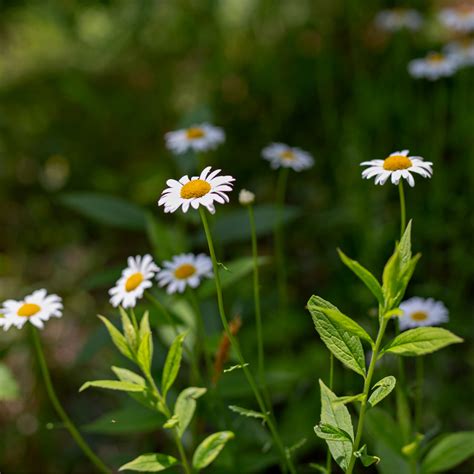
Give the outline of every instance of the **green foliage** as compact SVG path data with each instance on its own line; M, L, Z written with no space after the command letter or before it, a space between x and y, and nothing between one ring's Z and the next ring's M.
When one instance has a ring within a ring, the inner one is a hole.
M152 334L149 322L149 315L146 311L142 318L140 323L139 334L139 345L137 353L137 362L143 371L148 374L151 370L151 366L153 355L153 341Z
M327 441L339 441L343 442L346 441L353 442L351 435L345 431L331 424L322 423L315 426L314 429L315 432L318 437Z
M375 384L372 388L372 392L368 400L371 407L375 406L387 396L389 395L394 388L396 384L396 380L394 376L387 376L382 379Z
M166 399L166 394L173 384L176 378L180 368L183 350L182 345L186 334L181 334L176 337L171 346L168 352L163 370L161 386L163 395Z
M19 395L19 389L18 384L16 380L8 367L4 364L0 362L0 401L9 401L17 399Z
M225 446L228 441L234 438L234 433L229 431L222 431L213 434L204 439L195 450L192 460L192 464L195 469L200 470L210 465L217 457Z
M266 415L263 413L241 407L234 405L230 405L229 408L232 411L239 414L239 415L251 418L263 419L264 420L266 419Z
M112 390L122 391L129 392L143 392L145 388L143 386L128 382L109 380L98 380L94 381L90 381L86 382L80 387L79 392L80 392L90 387L102 388Z
M176 401L174 409L174 416L176 417L178 424L178 432L179 436L182 436L187 428L193 417L197 406L196 400L207 392L207 388L193 387L188 387L179 394Z
M134 357L125 337L123 335L108 319L100 315L99 317L106 327L113 342L116 347L123 355L132 360Z
M148 453L142 455L120 467L119 471L128 470L142 472L159 472L169 468L177 464L179 462L173 457L168 455L157 453Z
M379 457L367 454L367 449L366 445L363 445L360 449L355 452L354 451L354 456L360 460L364 466L364 467L368 467L373 464L377 464L381 461Z

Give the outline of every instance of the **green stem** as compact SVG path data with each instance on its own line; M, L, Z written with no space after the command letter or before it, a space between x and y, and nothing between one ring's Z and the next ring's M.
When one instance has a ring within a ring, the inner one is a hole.
M275 254L277 266L277 281L280 305L283 310L287 307L288 301L288 295L286 283L287 279L287 273L284 254L284 235L283 214L289 168L281 168L279 172L276 191L276 218L274 232L275 250Z
M252 374L248 368L237 341L230 330L225 311L222 291L219 273L219 269L211 233L205 212L201 206L199 210L205 232L211 258L213 264L214 276L216 288L219 312L222 324L232 346L236 354L245 376L250 387L253 392L261 411L265 418L268 427L281 456L283 464L292 474L297 474L290 455L288 455L277 430L273 418L268 411L263 398L259 390L256 382Z
M333 390L334 368L334 357L331 351L330 354L330 359L329 380L329 384L328 386L330 390ZM331 473L332 456L328 447L326 459L326 470L327 474Z
M112 472L91 449L78 430L63 408L57 396L52 383L49 371L41 344L37 329L30 325L30 332L32 336L33 343L37 356L40 368L49 398L54 408L75 441L83 452L96 467L100 472L108 474Z
M405 197L403 183L402 179L401 178L398 186L399 190L400 203L401 219L400 237L401 239L403 235L406 228L406 212Z
M424 364L423 357L416 357L416 388L415 411L415 431L420 432L422 428L421 424L422 418L423 393L424 377Z
M363 393L364 396L362 400L361 405L355 440L353 446L353 453L358 451L363 432L365 416L367 408L368 398L369 392L371 387L372 379L380 348L388 321L388 319L384 318L381 323L373 350L372 355L367 374L365 379ZM353 470L356 458L353 454L345 474L351 474Z

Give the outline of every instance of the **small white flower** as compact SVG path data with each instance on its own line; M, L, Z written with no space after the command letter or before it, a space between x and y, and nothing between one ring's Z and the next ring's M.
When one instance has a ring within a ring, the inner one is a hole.
M166 290L169 295L178 292L183 293L187 286L194 288L198 287L202 278L212 278L213 274L212 269L212 261L207 255L203 254L196 255L189 253L174 256L171 261L167 261L163 262L163 269L157 275L157 279L160 287L168 286Z
M22 301L8 300L4 301L3 305L0 309L0 326L3 326L5 331L14 326L21 329L27 321L41 329L45 326L43 323L52 317L61 317L63 307L61 298L54 294L48 295L46 289L40 289L25 297Z
M408 70L411 76L415 78L425 78L431 80L436 80L442 77L452 76L458 70L458 61L450 55L446 55L439 53L431 52L424 58L415 59L409 62L408 66Z
M400 330L405 330L411 328L422 326L431 326L450 321L449 320L449 314L447 309L443 303L430 298L426 299L418 297L413 297L400 304L400 309L404 312L399 318Z
M271 167L275 169L277 168L284 167L291 168L296 171L300 171L312 167L314 163L314 159L309 153L298 148L292 147L282 143L273 143L262 150L262 157L271 163Z
M415 31L420 29L423 24L423 17L416 9L400 8L383 10L378 13L375 18L375 25L382 30L392 32L398 31L404 29Z
M225 141L225 135L222 129L206 123L200 123L192 126L186 129L182 129L175 131L169 132L165 134L166 145L168 149L177 154L182 154L191 149L196 152L203 152L209 150L215 149L217 146Z
M239 203L242 205L249 205L253 203L255 199L255 194L252 192L245 189L241 189L239 195Z
M394 152L384 160L377 159L360 163L363 166L369 166L362 173L362 177L368 179L375 177L375 184L383 185L390 177L393 184L398 185L401 177L408 181L409 185L413 187L415 183L414 179L411 173L416 173L426 178L432 177L432 163L423 161L423 158L409 156L409 150L403 150Z
M460 32L467 33L474 31L474 3L462 3L461 5L443 9L439 12L438 17L440 21L446 28Z
M443 49L446 54L454 59L460 67L465 66L470 66L474 65L474 40L470 39L466 39L461 41L456 41L448 43Z
M191 207L197 210L201 205L206 207L213 214L215 211L214 202L222 204L230 200L226 193L232 191L233 182L235 179L231 176L219 176L220 168L211 172L211 167L206 167L201 173L199 177L195 176L190 179L187 175L183 177L178 181L170 179L165 183L169 186L163 191L158 203L159 206L164 206L165 213L174 212L181 206L184 213Z
M116 286L109 290L110 302L115 308L120 305L124 308L135 307L138 299L142 298L144 291L152 286L152 280L156 272L160 270L153 260L151 256L147 254L143 256L128 257L128 267L123 270L120 279L116 282Z

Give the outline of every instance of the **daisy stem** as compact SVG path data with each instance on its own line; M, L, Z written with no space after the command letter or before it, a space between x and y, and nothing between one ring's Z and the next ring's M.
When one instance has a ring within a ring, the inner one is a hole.
M220 318L225 331L237 356L239 362L249 385L253 392L260 409L265 418L268 427L281 456L285 472L288 470L293 474L297 474L291 458L286 451L276 427L273 417L267 408L264 399L259 390L256 382L246 363L237 340L230 330L225 311L222 291L219 273L219 269L211 233L205 212L201 206L199 210L205 232L211 258L212 259Z
M47 364L38 333L37 329L31 326L29 327L40 368L49 398L54 408L75 441L82 451L101 473L110 473L112 472L92 450L82 436L72 421L68 416L62 406L58 398L54 389Z
M367 408L368 397L372 382L373 375L383 337L389 320L387 318L383 318L380 324L375 344L373 350L372 355L364 384L363 393L364 396L361 402L359 417L355 439L353 445L353 453L358 451L362 436L364 427L365 416ZM353 455L352 455L347 469L345 474L351 474L353 471L355 462L357 458Z
M416 358L415 362L416 366L416 387L415 410L415 416L414 427L416 432L420 431L422 427L421 422L423 407L423 394L424 372L424 362L422 356Z
M406 214L405 195L404 191L403 182L401 178L398 186L399 190L400 203L401 221L400 239L403 235L406 227Z
M329 379L329 384L328 386L330 390L333 390L334 367L334 357L331 351L330 354L330 358ZM327 474L330 474L331 472L332 457L329 448L327 449L326 466L326 470Z
M277 276L279 300L282 310L286 308L288 301L288 297L286 283L287 275L284 254L284 229L283 220L284 206L289 168L280 168L276 190L276 217L274 233L275 249L275 254L277 266Z

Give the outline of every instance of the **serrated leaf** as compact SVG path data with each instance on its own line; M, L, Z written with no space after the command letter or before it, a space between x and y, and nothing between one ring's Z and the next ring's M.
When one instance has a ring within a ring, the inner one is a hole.
M134 358L125 338L122 334L108 319L100 315L98 316L105 325L114 344L121 353L129 359L134 360Z
M349 368L353 370L360 375L365 376L365 357L360 339L343 328L340 324L333 321L326 315L324 310L332 310L339 311L338 308L321 298L313 295L308 302L307 306L313 320L316 329L325 345L334 355L338 359Z
M157 472L162 471L168 468L173 466L178 463L177 459L171 456L163 454L157 453L148 453L140 456L119 468L119 471L128 470L143 472Z
M192 419L196 408L196 400L207 392L207 388L193 387L188 387L179 394L176 401L174 409L174 413L179 422L178 431L180 437L182 436Z
M342 261L347 267L353 271L372 293L378 301L380 305L384 305L384 298L381 285L373 274L368 270L356 261L351 259L347 256L339 249L338 250L339 255Z
M138 342L135 328L132 323L126 311L120 305L119 309L121 317L123 333L128 344L130 348L136 349L137 343Z
M396 381L395 377L391 376L387 376L382 379L376 383L373 387L373 391L368 400L368 402L372 408L381 401L387 396L389 395L396 385Z
M388 345L383 348L381 355L388 352L404 356L415 356L427 354L435 351L454 343L462 343L462 339L444 328L434 327L419 327L404 332L395 337Z
M446 472L474 455L474 431L451 433L440 437L435 443L422 462L421 469L422 473Z
M176 378L179 371L182 357L182 344L186 334L181 334L176 337L171 346L168 352L164 366L162 377L162 391L163 397L166 397L166 394L173 384Z
M253 418L262 419L266 420L266 415L263 413L241 407L234 405L229 405L229 409L234 412L237 413L242 416Z
M366 445L363 445L358 451L354 452L354 456L359 459L360 459L365 468L373 464L378 464L380 461L380 457L371 455L368 454Z
M352 443L353 441L350 436L347 432L341 429L336 426L329 424L322 423L315 426L314 430L317 436L323 439L331 441L348 441Z
M203 469L209 465L215 460L222 450L227 442L233 438L234 438L234 433L229 431L223 431L212 434L203 441L200 444L196 449L193 456L192 463L193 467L198 470Z
M90 387L102 388L106 389L122 391L129 392L143 392L145 387L130 382L126 382L111 380L97 380L95 381L89 381L85 383L80 387L79 392L80 392Z

